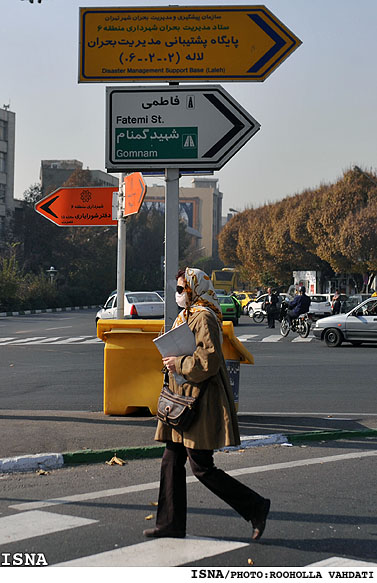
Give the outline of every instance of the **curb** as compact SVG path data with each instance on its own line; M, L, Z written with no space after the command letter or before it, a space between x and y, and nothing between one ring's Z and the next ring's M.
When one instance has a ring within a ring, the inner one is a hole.
M114 456L127 460L148 459L162 457L165 448L164 444L154 446L132 447L124 447L96 450L80 450L75 452L57 453L45 453L0 459L0 473L20 472L59 469L65 466L80 464L98 463L108 461ZM223 448L219 451L225 452L238 451L249 448L270 445L291 445L309 441L321 441L373 437L377 437L377 429L366 429L364 430L347 430L319 431L297 434L275 434L264 436L246 436L241 438L241 446Z
M92 305L90 306L80 306L72 307L54 308L38 309L26 310L14 311L4 312L0 312L0 317L37 314L44 313L52 313L70 311L78 311L84 309L94 309L98 308L98 305Z

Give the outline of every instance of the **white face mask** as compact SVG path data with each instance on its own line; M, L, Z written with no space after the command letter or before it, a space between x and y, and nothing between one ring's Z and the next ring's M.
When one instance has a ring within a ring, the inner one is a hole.
M186 308L188 301L187 294L186 292L182 292L180 295L178 292L176 292L175 297L177 305L182 308Z

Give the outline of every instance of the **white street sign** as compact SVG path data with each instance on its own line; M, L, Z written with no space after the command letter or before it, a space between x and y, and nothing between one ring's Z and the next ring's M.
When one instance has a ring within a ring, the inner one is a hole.
M225 90L220 85L198 86L173 86L152 87L141 86L125 87L106 87L106 168L110 171L121 172L173 168L199 170L218 170L260 129L260 124Z

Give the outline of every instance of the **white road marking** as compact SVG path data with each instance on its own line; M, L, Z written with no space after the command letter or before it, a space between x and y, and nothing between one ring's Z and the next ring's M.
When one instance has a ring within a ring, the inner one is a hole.
M33 337L15 340L8 343L9 345L26 344L37 341L37 340L41 340L47 337L45 337L45 336L43 337Z
M15 339L14 337L8 337L4 338L0 338L0 343L6 343Z
M21 513L0 518L0 545L3 545L38 536L49 534L98 522L94 520L59 514L35 510L35 511Z
M10 508L23 511L30 510L39 509L61 504L78 503L84 501L116 496L122 496L130 493L146 491L159 488L159 481L149 483L139 484L118 488L86 493L47 500L21 503L9 506ZM284 470L299 467L347 460L352 459L359 459L377 456L377 450L372 450L363 452L353 452L344 454L299 460L288 462L272 464L261 466L247 467L234 470L227 472L232 476L237 476L260 473L270 471ZM187 484L198 482L194 476L187 477Z
M245 334L247 335L242 335L237 337L240 342L246 342L253 341L253 338L259 337L258 336L257 334L253 334L249 335Z
M321 561L306 565L306 567L326 567L330 568L337 567L372 567L377 566L377 563L366 562L360 560L350 559L343 557L331 557Z
M280 335L271 335L266 337L265 337L260 341L263 342L277 342L281 340L282 338L282 336Z
M314 336L309 336L305 338L298 336L291 341L294 342L311 342L314 338Z
M207 538L186 536L185 539L164 538L151 540L121 548L53 565L51 567L110 567L114 566L123 567L168 567L177 566L196 561L212 556L249 546L248 543L236 541L226 541Z
M61 340L52 343L55 344L67 344L80 342L84 341L89 338L92 338L92 336L81 336L77 337L72 337Z
M57 327L47 328L45 329L49 331L53 330L56 330L70 328L74 327L71 325L67 325L69 326L63 326Z

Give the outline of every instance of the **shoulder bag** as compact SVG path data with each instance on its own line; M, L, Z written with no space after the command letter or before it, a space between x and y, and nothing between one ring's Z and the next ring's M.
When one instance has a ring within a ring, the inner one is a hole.
M158 400L157 413L157 418L166 425L178 431L187 431L194 421L200 397L203 393L208 383L209 379L203 385L200 390L200 394L196 397L180 395L173 393L169 387L169 382L168 373L165 373L163 386Z

